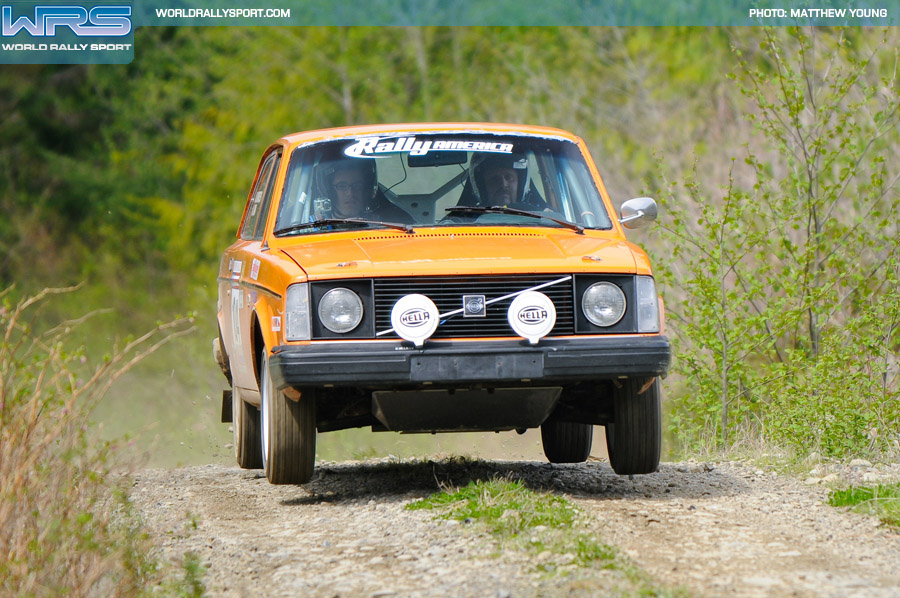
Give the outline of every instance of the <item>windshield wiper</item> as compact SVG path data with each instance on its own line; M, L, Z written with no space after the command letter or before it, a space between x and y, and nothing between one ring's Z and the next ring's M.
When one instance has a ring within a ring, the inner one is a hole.
M477 213L481 214L488 213L498 213L524 216L533 218L549 220L562 226L575 231L579 234L584 234L584 227L574 223L549 216L542 213L538 213L501 206L453 206L444 209L451 213Z
M348 224L356 224L381 226L400 230L411 234L415 232L413 226L408 224L392 223L380 221L355 218L326 218L320 220L288 226L274 231L275 236L279 236L305 229L322 227L331 225Z

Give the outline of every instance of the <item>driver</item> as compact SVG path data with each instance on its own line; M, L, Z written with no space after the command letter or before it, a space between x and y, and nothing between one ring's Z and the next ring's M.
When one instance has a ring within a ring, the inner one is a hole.
M413 219L407 212L390 202L378 185L375 161L371 159L347 158L325 165L324 190L332 200L331 204L332 218L359 218L404 224L413 224Z
M474 157L470 172L476 197L476 206L502 206L533 211L541 211L548 207L546 203L530 184L527 157L516 154L487 154Z

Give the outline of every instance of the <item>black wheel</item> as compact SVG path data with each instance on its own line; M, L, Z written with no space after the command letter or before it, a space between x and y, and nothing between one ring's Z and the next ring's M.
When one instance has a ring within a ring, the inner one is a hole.
M315 400L311 393L305 391L298 401L291 400L283 393L275 390L269 371L268 358L265 354L262 359L261 380L262 459L267 479L273 484L303 484L311 479L314 467L316 440Z
M658 379L631 378L621 381L621 387L614 387L614 422L606 424L606 435L607 447L612 468L619 475L645 474L655 472L659 466L661 447L661 421L660 384Z
M592 443L593 426L589 424L566 422L558 422L550 421L541 425L541 434L544 454L551 463L580 463L586 461L590 454Z
M233 386L232 395L232 416L233 442L236 460L240 467L246 469L258 469L263 467L260 430L260 413L258 408L244 401L239 388Z

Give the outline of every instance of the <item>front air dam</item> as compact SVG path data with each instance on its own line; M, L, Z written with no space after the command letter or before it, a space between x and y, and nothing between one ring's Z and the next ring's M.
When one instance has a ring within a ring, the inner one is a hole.
M409 432L448 432L508 430L540 427L554 409L563 389L559 387L502 388L501 389L381 391L373 392L372 411L377 420L389 431Z

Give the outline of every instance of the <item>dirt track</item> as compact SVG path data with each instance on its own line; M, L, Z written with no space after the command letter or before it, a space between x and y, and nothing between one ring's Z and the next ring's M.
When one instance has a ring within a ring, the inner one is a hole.
M588 527L600 540L617 546L662 587L684 587L690 596L900 597L900 537L870 518L825 506L826 488L739 464L664 463L659 473L627 479L615 475L606 463L594 462L573 466L553 466L540 462L370 460L318 465L314 479L303 487L270 486L260 472L217 466L140 472L132 496L167 554L175 559L188 550L199 553L208 570L205 580L210 596L397 597L474 596L499 597L619 595L620 579L607 570L576 569L563 576L547 577L535 569L534 557L514 550L497 553L495 543L465 526L436 520L431 512L405 510L404 504L435 492L439 484L462 485L470 480L507 476L523 480L530 487L564 494L588 515ZM860 468L845 468L844 477L861 476ZM185 523L188 512L198 521L196 530Z

